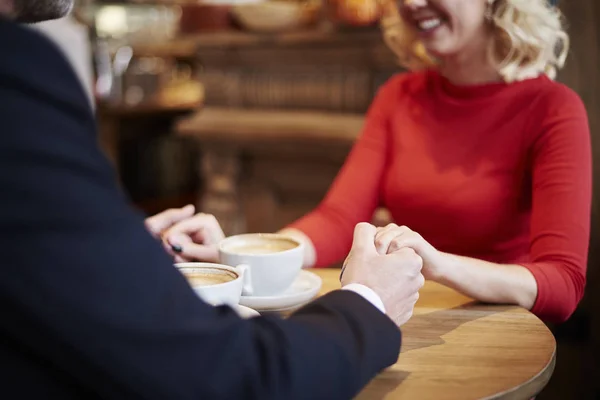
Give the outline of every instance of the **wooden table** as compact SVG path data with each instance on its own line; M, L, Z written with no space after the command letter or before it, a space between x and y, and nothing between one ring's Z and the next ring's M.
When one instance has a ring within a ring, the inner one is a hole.
M522 308L509 306L481 305L450 289L432 282L427 282L423 288L412 319L402 328L403 334L402 350L398 362L375 378L359 395L357 399L407 399L411 400L426 399L529 399L538 394L548 382L554 369L556 342L549 329L535 316ZM339 288L339 269L312 270L323 279L322 294Z

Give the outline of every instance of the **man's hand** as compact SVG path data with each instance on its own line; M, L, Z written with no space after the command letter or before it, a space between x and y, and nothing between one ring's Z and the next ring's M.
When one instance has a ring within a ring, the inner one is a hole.
M225 236L220 225L214 216L209 214L200 213L181 221L175 224L163 233L162 237L167 246L175 256L176 262L197 261L214 262L218 262L219 257L218 252L218 244Z
M409 320L412 315L415 304L419 297L418 291L424 285L424 278L421 272L423 261L411 248L405 248L386 254L380 254L375 247L375 238L377 231L375 227L367 223L361 223L356 226L352 248L344 264L344 270L341 280L343 286L353 283L361 284L370 288L381 298L388 316L394 320L399 327Z

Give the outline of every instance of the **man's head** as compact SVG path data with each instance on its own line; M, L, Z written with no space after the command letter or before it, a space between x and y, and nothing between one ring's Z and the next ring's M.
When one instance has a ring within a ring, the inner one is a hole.
M29 23L33 23L60 18L66 16L72 9L74 0L0 0L0 13L10 18L20 22Z

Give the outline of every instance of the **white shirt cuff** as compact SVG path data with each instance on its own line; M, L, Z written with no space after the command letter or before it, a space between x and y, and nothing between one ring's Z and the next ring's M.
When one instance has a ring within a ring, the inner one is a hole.
M371 303L383 313L386 313L385 308L383 303L380 297L373 290L366 286L361 284L356 283L352 283L342 287L342 290L349 290L354 292L360 295L364 298Z

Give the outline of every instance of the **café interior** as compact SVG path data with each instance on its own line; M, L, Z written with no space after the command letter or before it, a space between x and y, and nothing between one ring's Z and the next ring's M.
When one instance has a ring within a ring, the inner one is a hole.
M394 74L404 71L382 36L385 8L379 0L216 0L208 2L181 0L79 0L71 16L34 26L57 42L74 67L96 112L100 145L115 168L118 181L134 206L149 216L166 209L194 204L198 211L215 215L227 236L248 232L275 232L314 209L324 197L360 133L367 110L379 87ZM465 399L478 398L597 399L600 395L600 273L598 197L594 190L586 294L573 315L563 324L533 324L531 329L508 309L491 313L473 306L479 320L461 317L437 307L438 319L418 319L405 334L408 345L401 356L398 369L385 372L369 386L360 398L411 399ZM596 0L560 1L559 6L568 23L571 51L557 79L575 91L585 103L590 124L593 158L600 153L599 86L597 66L600 62L600 5ZM507 341L518 347L494 358L496 335L511 335L519 328L532 336ZM490 347L476 348L490 358L487 378L481 374L472 349L480 339ZM390 213L378 207L371 222L379 227L391 222Z

